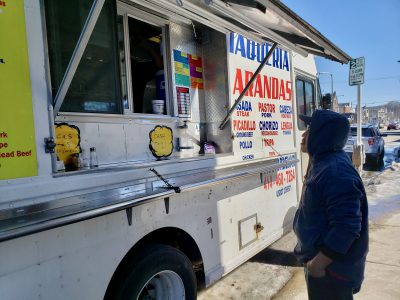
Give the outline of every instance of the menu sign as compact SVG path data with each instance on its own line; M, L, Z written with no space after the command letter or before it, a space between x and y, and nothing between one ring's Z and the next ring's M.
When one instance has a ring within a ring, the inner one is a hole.
M286 153L295 151L293 134L292 93L291 70L289 54L286 50L276 48L262 70L257 76L237 106L231 118L234 137L233 151L240 154L242 160L252 160L257 158L276 157ZM238 98L271 48L269 44L260 44L254 41L250 40L239 34L231 33L229 37L228 55L229 59L230 87L230 97L232 104Z
M1 4L0 9L0 100L1 104L0 115L0 180L34 176L37 176L37 167L34 128L29 67L24 10L24 1L0 1Z

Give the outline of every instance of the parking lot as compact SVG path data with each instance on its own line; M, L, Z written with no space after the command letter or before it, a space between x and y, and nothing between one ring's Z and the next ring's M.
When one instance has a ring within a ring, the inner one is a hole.
M382 131L387 134L385 138L385 154L382 165L376 170L371 170L369 166L365 166L362 176L368 197L370 216L370 250L367 260L366 278L362 290L354 299L380 299L391 300L400 299L400 292L397 283L400 279L400 222L400 168L400 131ZM246 263L208 289L200 293L199 299L269 299L290 300L294 299L303 300L307 299L307 295L303 271L291 253L296 241L294 233L290 233L254 257Z

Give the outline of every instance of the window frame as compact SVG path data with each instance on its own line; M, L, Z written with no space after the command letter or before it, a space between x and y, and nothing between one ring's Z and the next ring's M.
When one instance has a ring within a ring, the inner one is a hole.
M302 88L303 93L303 97L302 101L305 108L305 112L308 116L307 112L306 91L306 83L307 83L311 84L312 88L312 102L311 114L315 111L317 107L316 104L316 88L315 80L312 79L304 76L296 76L295 80L296 96L296 101L297 121L297 125L298 129L302 131L306 130L306 127L304 126L299 125L304 123L300 120L299 116L302 112L299 109L299 100L297 90L297 84L300 80L303 84L303 90Z
M169 51L169 27L168 29L169 20L155 15L151 13L127 4L117 1L117 18L122 15L123 22L124 48L125 56L126 80L127 80L126 84L128 95L128 108L124 108L124 103L121 104L123 108L123 114L132 116L153 118L158 117L166 118L167 117L172 117L173 109L173 98L170 91L172 90L170 86L171 82L166 78L172 78L169 76L170 72L169 66L171 59ZM153 26L159 27L161 28L164 41L163 50L163 62L165 81L165 87L166 99L165 103L166 107L166 114L161 115L155 114L134 112L132 85L131 60L127 58L126 54L130 52L129 28L128 24L130 17ZM120 83L122 86L122 76L120 79Z
M114 81L116 90L116 98L114 102L117 106L116 112L96 111L90 111L86 110L78 111L66 111L61 109L65 106L68 100L66 99L75 78L78 72L81 61L78 63L69 87L65 95L61 106L55 119L58 122L60 118L57 116L65 116L70 115L75 116L79 115L86 116L94 116L98 115L110 117L123 115L123 111L122 96L120 82L120 67L118 59L118 46L115 42L113 46L113 51L114 53L113 58L115 61L114 69L115 75ZM48 29L46 10L50 10L44 1L41 5L43 9L44 23L44 29L45 45L47 53L46 60L48 87L51 99L51 104L54 106L55 95L60 88L62 80L66 73L67 69L61 74L61 80L55 94L53 90L56 85L53 81L52 74L52 64L50 58L49 27ZM113 8L113 17L117 10L117 3L111 1ZM114 41L117 42L116 33L117 35L117 25L115 22L114 33ZM101 11L102 14L106 4L105 3ZM89 39L88 44L89 45L93 32ZM113 21L117 21L115 17ZM74 50L71 53L72 56ZM60 66L56 67L60 69ZM87 46L85 50L86 52Z

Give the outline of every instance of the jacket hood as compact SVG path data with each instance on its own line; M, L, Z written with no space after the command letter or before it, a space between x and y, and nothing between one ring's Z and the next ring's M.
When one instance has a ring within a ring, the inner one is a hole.
M347 141L350 128L350 124L347 118L335 112L328 110L316 110L312 116L309 128L309 134L307 146L309 155L313 158L326 153L339 151L343 149Z

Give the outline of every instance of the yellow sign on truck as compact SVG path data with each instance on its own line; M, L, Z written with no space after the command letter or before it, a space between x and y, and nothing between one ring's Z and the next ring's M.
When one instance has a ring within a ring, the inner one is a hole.
M24 6L22 1L7 1L5 6L1 6L0 21L0 101L1 105L0 114L0 180L34 176L37 176L37 167L32 106L28 53L25 25Z

